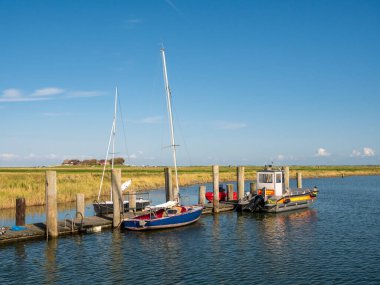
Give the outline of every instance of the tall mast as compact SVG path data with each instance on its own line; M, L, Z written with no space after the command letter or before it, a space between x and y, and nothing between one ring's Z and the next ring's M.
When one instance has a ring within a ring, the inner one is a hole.
M162 48L161 50L163 66L163 71L165 87L167 102L167 107L169 116L169 120L171 136L171 143L170 147L172 148L173 157L173 161L175 173L175 184L179 192L178 177L177 167L176 156L176 148L174 136L174 132L172 114L171 98L171 94L169 86L167 72L165 54L165 50ZM176 200L179 197L175 197Z
M116 86L115 95L114 110L113 127L113 131L112 135L113 139L112 152L112 156L111 169L115 168L114 167L115 149L115 142L116 130L116 126L117 108L118 92L118 88Z
M104 176L108 159L111 144L112 142L112 157L111 166L113 170L114 164L115 145L116 125L116 118L117 106L118 94L118 90L116 86L115 96L114 109L114 114L112 126L108 144L106 156L105 161L103 168L102 176L99 190L98 195L98 201L99 201L103 183L104 179ZM112 200L112 186L110 193L111 191L110 197L111 195L111 202Z

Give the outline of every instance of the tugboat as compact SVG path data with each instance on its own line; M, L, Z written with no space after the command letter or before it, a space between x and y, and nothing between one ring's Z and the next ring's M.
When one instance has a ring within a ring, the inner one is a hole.
M238 209L243 211L258 212L263 212L276 213L310 207L317 199L318 189L319 188L315 187L313 189L305 188L290 189L289 187L285 187L285 173L284 168L275 169L271 166L266 166L263 171L257 171L256 193L251 193L243 198L238 202Z

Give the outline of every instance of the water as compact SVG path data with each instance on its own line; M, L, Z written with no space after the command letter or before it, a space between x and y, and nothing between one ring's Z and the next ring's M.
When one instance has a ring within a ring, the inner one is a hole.
M318 185L320 190L319 199L310 209L279 214L222 213L216 216L204 215L196 224L182 228L145 233L133 232L106 231L99 233L64 237L49 241L36 241L0 246L0 284L161 284L380 284L380 209L378 205L380 198L380 176L373 177L356 177L320 179L304 179L303 184L310 187ZM189 201L196 199L197 187L189 187L183 191L190 197ZM156 199L161 199L158 191Z

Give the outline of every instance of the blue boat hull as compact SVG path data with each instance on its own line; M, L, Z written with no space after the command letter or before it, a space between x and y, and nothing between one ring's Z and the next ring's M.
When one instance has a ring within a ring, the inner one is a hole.
M203 207L199 206L195 206L190 210L186 212L164 217L152 219L139 219L137 218L124 220L122 224L122 228L129 230L134 230L138 231L145 230L159 229L172 228L184 226L195 222L199 219L203 209Z

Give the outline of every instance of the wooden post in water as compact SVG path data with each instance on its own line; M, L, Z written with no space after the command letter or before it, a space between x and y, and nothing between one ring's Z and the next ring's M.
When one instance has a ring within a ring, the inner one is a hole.
M227 200L229 201L233 201L234 199L234 189L233 184L227 184Z
M290 177L289 166L287 166L283 169L285 170L284 173L284 181L285 191L289 190L290 188Z
M237 184L238 200L242 199L244 196L244 167L242 166L238 166L237 169L237 180L238 178Z
M56 171L46 171L45 191L46 195L46 230L47 236L52 236L50 237L54 238L58 237L57 212L57 200L56 177Z
M82 194L78 193L76 196L76 217L77 219L82 218L84 218L85 214L85 203L84 194Z
M213 213L219 213L219 166L217 165L213 165L212 169L213 171Z
M121 169L112 169L111 178L112 188L113 208L113 227L115 228L119 226L121 222L121 207L122 203L121 186Z
M199 199L198 204L202 205L206 204L206 200L205 196L206 192L206 186L202 185L203 186L199 186Z
M251 182L250 185L250 193L252 197L254 195L257 194L256 183L257 182Z
M17 198L16 201L16 226L25 226L25 215L26 207L25 198Z
M297 188L302 188L302 172L297 172Z
M131 192L130 194L129 192L129 199L128 197L129 203L129 212L134 212L132 211L136 210L136 193Z
M167 168L164 168L165 181L165 185L166 201L173 201L174 199L173 193L172 176L172 172L171 168L165 167Z

